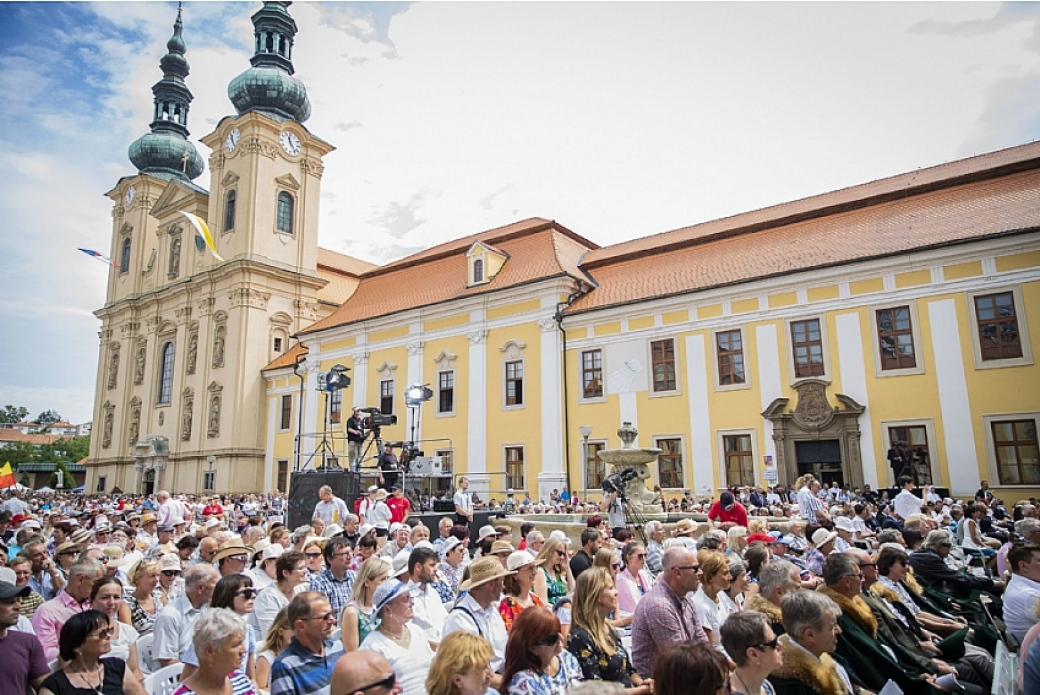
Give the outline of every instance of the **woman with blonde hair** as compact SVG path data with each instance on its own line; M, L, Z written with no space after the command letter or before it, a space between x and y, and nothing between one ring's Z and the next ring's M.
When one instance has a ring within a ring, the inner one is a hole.
M269 538L272 544L279 544L287 550L292 546L291 533L289 529L283 526L278 526L270 531Z
M621 569L621 562L618 558L616 553L613 549L605 548L601 548L596 554L593 559L593 567L599 567L605 569L609 574L612 580L616 582ZM620 609L615 609L610 616L610 620L615 627L626 627L631 625L633 613L626 612Z
M728 547L725 553L731 559L735 557L739 559L743 557L743 553L748 544L747 539L749 532L748 528L736 525L730 528L727 533Z
M491 644L483 638L461 630L450 634L442 640L436 653L425 683L428 695L485 695L489 690L493 674L490 663L494 655Z
M629 695L650 695L651 684L642 680L633 667L628 653L623 646L620 636L610 621L609 615L618 608L618 593L613 579L605 569L594 566L580 575L576 583L572 614L572 625L567 640L566 649L579 661L585 681L600 680L620 683Z
M641 542L633 541L626 544L622 552L622 559L625 569L615 577L615 582L619 595L619 604L620 610L633 614L636 606L643 596L653 588L655 584L653 576L646 568L647 550Z
M720 598L730 588L731 582L729 563L723 553L712 550L701 550L696 557L703 576L698 589L694 596L694 602L698 609L702 625L712 644L716 646L721 644L721 627L730 613L727 603Z
M141 561L133 566L128 575L129 584L133 587L132 591L125 591L123 604L119 610L119 619L123 622L128 622L141 635L151 634L155 621L166 602L163 593L159 588L160 566L158 562Z
M566 547L562 540L555 538L548 538L537 555L536 560L542 561L541 570L536 576L534 588L535 592L546 605L551 605L561 598L571 593L574 588L574 579L570 569Z
M341 639L346 652L356 651L369 633L373 631L378 623L374 609L373 598L376 589L389 578L391 564L381 557L373 556L363 562L354 581L351 600L345 605L340 617Z
M254 679L256 684L266 691L270 691L270 680L271 666L276 658L291 642L293 635L293 630L288 620L288 607L283 607L277 614L268 631L255 661Z

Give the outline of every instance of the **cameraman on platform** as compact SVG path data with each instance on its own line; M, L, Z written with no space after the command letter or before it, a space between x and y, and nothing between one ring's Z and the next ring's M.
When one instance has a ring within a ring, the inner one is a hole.
M619 491L615 489L604 496L598 508L602 512L606 512L609 525L612 530L612 537L616 537L618 532L627 527L626 520L625 506L628 502Z
M363 455L366 436L365 430L364 415L359 407L354 407L351 416L346 422L346 427L348 442L348 452L351 468L355 470L359 469Z

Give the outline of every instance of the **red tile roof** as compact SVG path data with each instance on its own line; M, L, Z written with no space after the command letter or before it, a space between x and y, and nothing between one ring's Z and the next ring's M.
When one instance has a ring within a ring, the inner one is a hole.
M308 354L308 348L298 343L264 367L262 371L272 370L287 367L291 367L296 364L297 356Z

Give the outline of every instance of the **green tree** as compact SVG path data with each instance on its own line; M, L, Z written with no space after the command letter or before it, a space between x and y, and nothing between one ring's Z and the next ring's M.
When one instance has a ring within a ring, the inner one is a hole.
M62 438L50 443L42 445L38 448L37 453L33 460L41 462L58 462L75 463L88 456L90 439L88 436Z
M19 408L9 404L4 406L0 411L0 423L14 423L24 421L28 416L29 412L27 408L19 406Z
M61 415L55 410L48 410L39 414L33 422L43 425L47 425L64 420Z

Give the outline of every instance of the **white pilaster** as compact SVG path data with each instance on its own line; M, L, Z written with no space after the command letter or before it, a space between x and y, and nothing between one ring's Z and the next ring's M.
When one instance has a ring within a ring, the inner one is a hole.
M567 475L563 468L565 457L563 441L561 391L554 386L561 383L562 375L560 338L555 319L550 316L539 320L541 331L540 349L541 419L541 472L538 478L537 498L548 500L553 489L561 489L566 486Z
M878 489L878 463L875 448L866 380L866 365L873 359L864 355L859 315L855 313L844 313L836 316L835 321L837 332L839 367L843 392L864 406L865 410L859 422L861 433L860 441L863 481L874 489Z
M367 407L366 399L368 375L367 371L368 353L362 347L361 351L351 354L354 362L352 388L353 407ZM346 409L346 403L343 408Z
M952 496L971 495L979 479L976 446L965 374L958 315L954 300L948 299L929 303L928 308L931 327L931 345L933 349L946 455Z
M280 395L268 396L267 431L267 438L265 450L265 458L263 482L263 490L270 493L274 488L275 444L275 436L278 429L276 425L279 412Z
M767 324L756 327L756 362L754 366L753 378L758 378L760 383L761 407L763 411L777 398L782 396L781 374L782 368L779 356L778 337L775 324ZM775 444L773 438L773 426L770 420L763 418L763 424L765 436L764 449L765 455L771 456L774 464L777 462Z
M487 365L486 352L487 330L479 329L467 333L470 342L469 349L467 423L467 460L464 467L468 474L481 474L487 472L486 459L486 392Z
M423 368L424 342L420 340L407 343L408 358L407 369L407 382L401 388L406 389L412 385L424 383ZM417 418L415 430L415 441L422 441L422 407L419 408L408 408L410 418ZM410 437L412 421L406 424ZM432 406L432 401L427 404Z
M712 372L707 367L705 341L702 335L692 335L686 337L688 403L690 412L690 422L692 465L693 479L688 487L695 492L705 487L715 490L715 467L712 451L712 430L709 418L709 391L708 374Z

